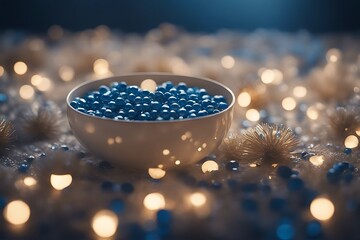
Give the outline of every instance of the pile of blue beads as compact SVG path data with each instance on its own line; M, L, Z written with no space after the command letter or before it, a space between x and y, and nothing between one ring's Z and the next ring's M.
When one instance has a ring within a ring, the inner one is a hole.
M75 98L71 103L72 107L79 111L89 115L117 120L131 120L150 121L177 120L200 117L218 113L229 107L224 96L220 95L211 96L204 88L193 87L189 87L184 83L180 83L176 85L169 81L158 85L155 92L143 90L137 86L133 85L128 86L125 82L114 82L109 86L102 85L95 91L88 92L84 96Z
M347 162L340 162L336 163L328 170L327 175L327 179L330 183L335 184L340 182L343 181L346 183L350 183L353 179L354 177L355 167L351 164Z

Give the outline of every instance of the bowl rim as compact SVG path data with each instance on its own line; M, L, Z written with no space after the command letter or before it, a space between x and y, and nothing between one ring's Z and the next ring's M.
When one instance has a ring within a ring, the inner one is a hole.
M163 72L139 72L135 73L131 73L119 75L116 75L109 77L86 81L78 85L71 90L67 95L66 100L67 108L70 109L78 114L84 115L86 117L97 119L105 121L109 121L117 123L139 123L154 124L175 123L200 120L207 118L215 117L228 111L234 106L235 102L235 96L231 89L225 85L219 82L205 77L189 75L182 75ZM74 108L70 104L70 96L77 90L91 83L105 80L115 78L131 76L140 76L143 75L149 76L154 75L175 76L182 77L186 77L197 78L203 80L208 81L220 86L229 92L231 96L231 102L226 109L223 110L218 113L213 114L194 118L181 119L171 120L153 121L139 120L117 120L108 118L104 118L96 116L94 116L81 112Z

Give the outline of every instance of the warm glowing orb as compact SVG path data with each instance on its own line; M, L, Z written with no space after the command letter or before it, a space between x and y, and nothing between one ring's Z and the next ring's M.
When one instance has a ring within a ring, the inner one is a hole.
M335 211L335 208L333 204L329 199L323 198L316 198L311 202L310 209L311 214L317 219L323 221L330 219L333 215Z
M309 160L313 165L318 166L322 165L324 161L324 156L320 155L316 156L311 156L309 159Z
M206 202L207 200L206 196L203 193L197 192L190 195L190 200L191 204L195 206L195 207L199 207L203 206Z
M248 107L250 105L251 101L251 97L249 93L247 92L243 92L238 95L237 101L239 105L239 106L244 107Z
M101 210L95 214L92 220L92 228L94 231L99 237L106 238L113 236L116 233L119 221L117 215L111 211L107 210Z
M348 148L356 148L359 144L359 140L357 136L353 135L349 135L348 138L347 136L344 142L345 147Z
M27 72L28 68L26 64L24 62L20 61L16 62L14 65L14 69L15 73L19 75L23 75Z
M212 160L207 160L209 161L205 161L202 165L201 168L203 173L215 171L219 170L219 166L216 162Z
M16 200L9 203L8 204L5 208L3 213L6 220L10 223L16 225L20 225L26 223L30 217L30 209L28 205L24 202L20 200Z
M62 175L58 175L52 174L50 178L50 182L54 189L58 190L62 190L71 185L72 181L72 176L69 174Z
M150 210L156 210L163 209L165 206L165 199L163 195L159 193L150 193L144 198L143 203L146 208Z
M155 179L159 179L163 178L166 174L166 171L162 169L158 168L149 168L148 170L148 174L149 174L151 178Z

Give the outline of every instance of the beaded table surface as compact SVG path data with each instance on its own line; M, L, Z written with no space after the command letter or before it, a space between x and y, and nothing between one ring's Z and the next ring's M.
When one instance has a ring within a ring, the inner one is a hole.
M5 32L0 35L0 148L1 152L0 183L0 239L147 239L360 239L357 229L360 223L359 161L360 113L360 50L359 37L352 35L333 35L315 36L305 32L290 34L261 30L246 34L224 30L210 35L189 33L170 25L163 25L143 35L116 32L102 26L95 29L71 34L58 26L51 27L47 35L32 35L19 32ZM93 155L78 143L68 126L65 99L70 90L82 82L126 73L145 72L169 72L182 75L204 76L223 83L235 93L236 103L233 122L228 136L216 151L196 164L184 166L179 162L174 170L163 169L159 166L143 172L113 167L110 163Z

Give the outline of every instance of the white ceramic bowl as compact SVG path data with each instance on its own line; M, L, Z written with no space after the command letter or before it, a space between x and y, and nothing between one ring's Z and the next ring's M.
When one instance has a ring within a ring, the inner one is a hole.
M166 169L184 166L198 161L207 156L218 147L229 130L232 120L233 114L234 96L230 89L220 83L204 78L158 73L139 73L113 77L105 79L85 82L74 89L70 92L67 98L67 102L68 108L67 113L70 126L74 134L81 144L96 155L108 161L114 166L135 169L144 169L156 167L162 167ZM69 103L77 97L81 97L87 92L95 90L101 85L109 85L113 82L125 81L129 85L136 85L140 86L141 82L146 79L152 79L158 84L168 81L172 81L175 84L183 82L189 86L205 88L211 95L223 95L229 104L228 108L219 113L207 116L192 119L160 121L124 121L105 119L88 115L78 111L73 108Z

